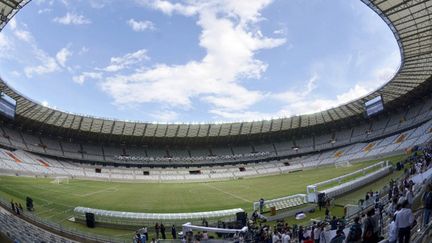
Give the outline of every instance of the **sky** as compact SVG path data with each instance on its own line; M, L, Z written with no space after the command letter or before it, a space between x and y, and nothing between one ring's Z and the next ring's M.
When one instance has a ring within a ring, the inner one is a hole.
M400 66L400 53L393 34L382 20L359 0L235 0L33 0L14 17L0 33L0 76L20 93L41 104L64 111L106 118L135 121L180 123L185 122L225 122L267 119L314 113L340 105L370 93L391 79Z

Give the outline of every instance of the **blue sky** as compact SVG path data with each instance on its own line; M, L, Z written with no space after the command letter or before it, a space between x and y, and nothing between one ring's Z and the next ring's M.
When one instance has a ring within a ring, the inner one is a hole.
M33 0L0 32L0 76L27 97L45 105L69 112L126 120L169 122L217 122L265 119L311 113L330 108L362 96L376 89L390 79L400 65L400 54L392 33L382 20L359 0L235 0L189 0L183 1L161 0Z

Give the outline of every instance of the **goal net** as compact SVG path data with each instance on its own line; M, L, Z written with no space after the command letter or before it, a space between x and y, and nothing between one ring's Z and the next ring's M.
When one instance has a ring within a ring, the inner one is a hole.
M51 182L51 183L56 184L69 184L69 177L65 176L58 176L53 178L55 179L52 181Z
M335 166L336 168L343 167L349 167L353 165L348 161L338 161L340 162L335 162Z

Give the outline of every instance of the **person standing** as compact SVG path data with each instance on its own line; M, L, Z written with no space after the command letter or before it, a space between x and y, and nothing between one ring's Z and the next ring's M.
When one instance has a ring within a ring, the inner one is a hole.
M374 217L375 211L374 209L370 209L372 210L368 211L366 219L365 219L363 224L364 224L363 240L364 243L374 243L378 242L377 237L377 235L375 235L375 229L376 227Z
M388 239L389 243L396 243L398 238L397 235L397 230L395 221L396 217L397 216L393 216L393 218L389 226L388 235Z
M145 236L147 241L149 241L148 232L147 226L144 226L142 230L142 232Z
M423 216L423 226L429 225L428 224L429 222L432 209L432 183L427 186L427 189L422 198L423 205L424 209Z
M314 241L315 243L319 243L319 241L321 230L321 226L319 223L315 228L313 234Z
M177 235L175 226L173 223L171 230L172 237L173 239L177 239Z
M166 238L166 233L165 235L166 230L165 232L165 227L163 223L161 223L160 226L160 230L162 238L163 239L165 240Z
M272 236L272 243L281 243L282 241L280 236L277 230L275 229Z
M336 236L335 237L331 239L330 243L343 243L345 239L345 235L342 229L338 229L336 232Z
M361 242L362 234L362 227L360 223L360 219L359 217L355 217L354 219L354 223L353 224L350 228L346 242L349 243L357 243ZM319 243L318 241L317 243Z
M414 221L414 216L411 209L409 208L409 204L407 200L405 200L403 204L403 208L396 214L396 227L398 231L398 235L399 243L409 243L410 241L410 235L411 227Z
M15 204L12 199L10 203L11 204L11 208L14 213L16 212L15 208Z
M160 227L158 223L156 223L154 229L155 227L156 238L159 239L159 237Z
M407 191L406 194L406 198L408 202L410 208L411 208L414 201L414 194L412 190L412 186L410 186L405 190Z
M290 237L290 236L288 231L284 231L284 234L283 232L281 239L282 237L282 243L289 243L291 238Z
M304 240L304 231L303 226L301 226L299 227L298 236L298 241L301 242Z
M263 198L262 197L259 201L259 207L260 213L263 213L264 202L265 202Z

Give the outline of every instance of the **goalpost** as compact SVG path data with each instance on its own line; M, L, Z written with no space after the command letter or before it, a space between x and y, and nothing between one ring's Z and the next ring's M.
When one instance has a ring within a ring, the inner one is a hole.
M337 161L339 162L335 162L335 166L336 168L343 167L349 167L353 165L348 161Z
M69 177L65 176L56 176L52 182L51 180L51 183L56 184L69 184Z

